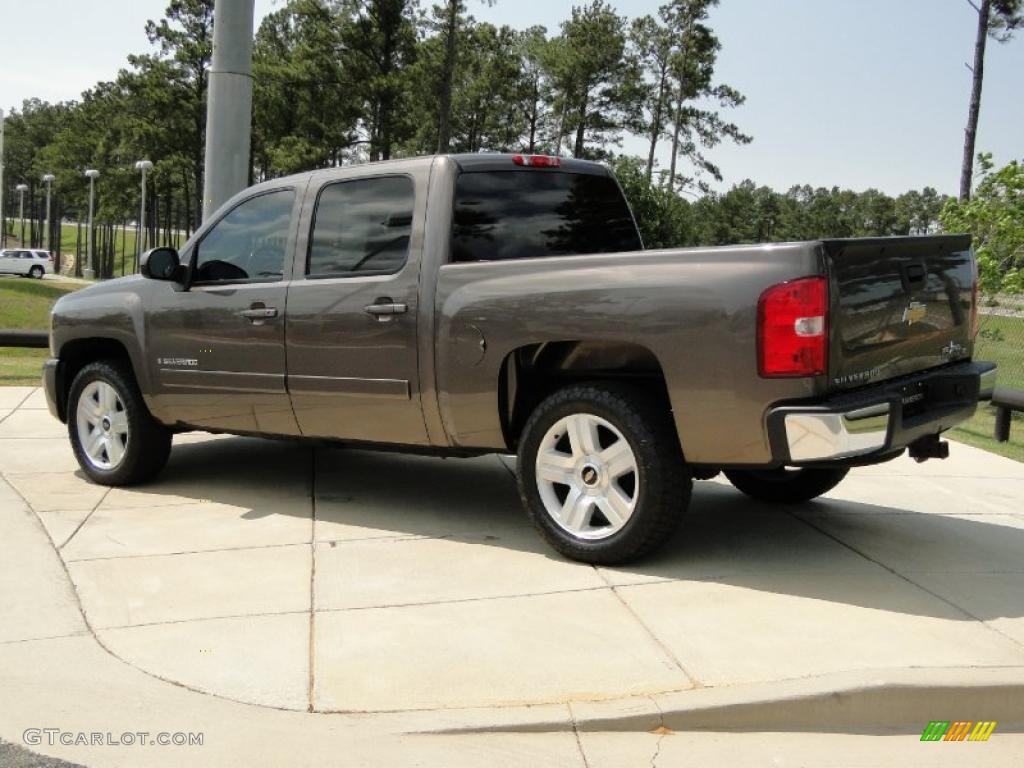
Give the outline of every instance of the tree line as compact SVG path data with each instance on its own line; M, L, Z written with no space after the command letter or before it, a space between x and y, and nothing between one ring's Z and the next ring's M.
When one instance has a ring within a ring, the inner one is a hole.
M798 187L778 192L745 180L723 193L711 193L711 183L723 178L708 152L722 142L748 143L753 139L727 116L745 100L742 92L716 78L715 67L721 44L707 18L718 0L669 0L653 15L629 19L602 0L576 6L555 31L538 26L520 29L477 21L465 0L446 0L429 6L417 0L289 0L263 19L255 35L253 59L254 87L250 182L300 171L435 152L517 151L579 157L613 163L634 207L649 247L930 232L936 230L946 198L929 188L892 197L879 192ZM31 99L7 119L7 221L16 210L14 183L27 182L28 239L37 246L43 239L42 173L54 172L54 219L83 220L89 186L81 172L90 167L102 172L97 184L97 272L105 277L116 271L116 226L124 230L138 217L138 175L133 162L145 157L155 164L148 181L147 243L180 243L201 221L207 80L212 51L213 0L170 0L164 17L145 26L151 50L131 56L113 80L98 83L75 101L53 104ZM984 9L986 34L1007 36L1019 0L991 0ZM642 157L625 157L620 150L626 135L642 139L646 150ZM75 251L85 250L80 234Z

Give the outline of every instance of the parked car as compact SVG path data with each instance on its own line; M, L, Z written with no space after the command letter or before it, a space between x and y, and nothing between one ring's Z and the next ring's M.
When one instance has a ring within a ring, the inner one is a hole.
M45 274L53 272L52 256L48 251L35 249L9 249L0 251L0 273L14 274L41 279Z
M977 324L977 270L968 236L863 239L644 251L632 214L613 175L599 164L542 156L483 154L410 159L325 170L267 181L235 196L192 236L181 252L159 247L144 255L140 275L109 281L62 297L52 311L51 354L43 373L50 410L64 422L82 471L99 484L122 485L149 481L165 466L174 433L189 430L324 439L457 456L516 452L519 490L527 513L545 538L566 556L592 563L622 563L650 552L666 540L689 503L692 481L724 473L739 490L757 499L798 504L830 491L855 466L889 461L907 451L918 460L946 456L939 434L974 414L981 389L991 387L996 366L971 360Z

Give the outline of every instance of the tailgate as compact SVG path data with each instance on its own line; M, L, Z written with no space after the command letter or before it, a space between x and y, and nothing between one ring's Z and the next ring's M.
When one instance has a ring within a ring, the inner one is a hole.
M969 235L837 240L822 241L830 292L830 354L829 377L832 390L849 389L915 372L970 357L972 345L971 328L972 283L974 278L973 255Z

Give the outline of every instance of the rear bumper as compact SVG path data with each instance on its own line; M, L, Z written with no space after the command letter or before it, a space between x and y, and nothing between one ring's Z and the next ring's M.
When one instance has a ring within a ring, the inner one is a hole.
M48 408L51 414L63 422L65 418L61 412L58 403L58 398L59 384L58 380L59 368L59 359L55 358L48 358L43 365L43 370L42 381Z
M995 386L996 364L968 362L939 368L897 379L858 391L811 403L779 404L767 412L767 427L774 461L778 464L802 464L857 459L884 458L900 452L917 439L930 435L936 435L973 415L979 398Z

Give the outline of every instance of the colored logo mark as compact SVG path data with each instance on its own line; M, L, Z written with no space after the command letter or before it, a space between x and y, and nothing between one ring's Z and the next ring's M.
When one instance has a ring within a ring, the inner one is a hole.
M930 721L924 730L920 741L987 741L998 723L994 721Z

